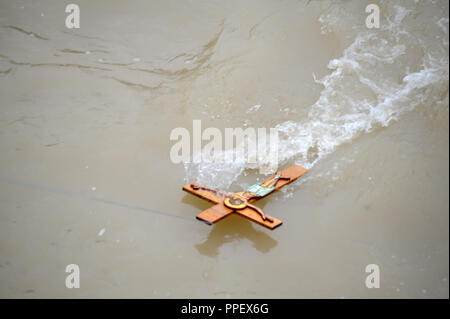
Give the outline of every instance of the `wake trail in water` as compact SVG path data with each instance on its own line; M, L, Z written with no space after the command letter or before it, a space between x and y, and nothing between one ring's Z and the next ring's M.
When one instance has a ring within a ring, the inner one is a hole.
M445 2L439 2L431 12L423 9L422 4L406 1L401 4L383 1L380 10L388 14L380 22L380 30L368 29L363 25L357 26L359 30L353 41L344 51L342 57L329 61L328 66L332 73L315 81L324 86L319 98L309 109L308 115L304 120L283 122L276 125L280 135L278 154L278 164L292 162L310 169L319 161L333 152L339 145L352 141L363 133L369 133L379 128L388 126L391 122L399 119L401 115L420 106L427 108L433 107L448 108L448 70L449 66L448 51L448 10L444 10ZM259 168L242 162L232 163L185 163L186 179L194 179L201 183L220 188L227 189L247 169ZM346 9L339 4L335 4L325 11L319 20L325 33L356 26L339 25L339 14ZM263 162L270 162L271 158L266 158ZM335 31L338 36L340 31Z

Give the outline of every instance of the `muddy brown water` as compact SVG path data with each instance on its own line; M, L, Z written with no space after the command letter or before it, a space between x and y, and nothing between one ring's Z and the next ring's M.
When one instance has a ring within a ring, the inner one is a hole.
M365 27L365 1L129 1L79 1L82 28L69 30L65 26L64 4L58 1L1 1L0 15L0 296L26 298L50 297L227 298L448 298L449 223L448 2L380 1L380 30ZM201 119L203 127L278 127L281 132L281 168L295 163L309 168L309 173L283 191L257 203L266 212L285 222L272 232L235 215L211 227L195 220L195 215L211 205L180 190L192 178L233 192L264 176L246 166L212 166L173 164L169 158L171 129L181 126L191 130L193 119ZM80 268L80 289L66 289L66 265L77 264ZM380 289L369 289L365 286L367 264L380 266Z

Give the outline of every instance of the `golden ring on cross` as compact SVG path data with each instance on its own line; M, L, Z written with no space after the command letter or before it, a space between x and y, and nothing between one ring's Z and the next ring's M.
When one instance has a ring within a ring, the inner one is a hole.
M233 197L228 197L224 200L224 204L226 207L238 210L247 207L247 202L244 200L236 196L231 196Z

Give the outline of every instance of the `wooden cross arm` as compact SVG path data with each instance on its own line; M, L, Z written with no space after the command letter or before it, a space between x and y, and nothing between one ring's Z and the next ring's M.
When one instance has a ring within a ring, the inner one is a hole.
M281 176L291 178L288 180L280 179L276 185L274 191L278 190L299 178L308 171L304 168L299 166L294 165L280 172ZM215 204L221 203L225 197L214 193L210 191L201 189L201 184L199 189L194 189L191 185L198 185L195 183L184 185L183 190L192 194L199 197L209 201ZM264 197L251 198L250 202L253 202Z
M183 185L183 190L196 196L209 201L215 204L217 204L223 202L224 198L224 197L207 190L204 190L200 188L199 189L195 189L191 186L194 185L198 185L195 183L191 183L193 184L188 184L184 186Z
M250 199L250 202L253 202L265 197L269 195L287 185L291 183L300 177L308 171L305 168L295 165L292 166L282 171L278 172L282 177L286 177L290 179L280 179L277 183L275 187L274 191L268 194L263 197L257 197ZM261 182L264 183L265 181Z
M196 216L196 218L210 225L217 222L233 213L233 210L227 207L222 203L220 203L202 212ZM282 224L282 221L274 217L270 216L266 214L266 217L272 218L273 222L263 219L262 216L252 209L247 207L247 208L240 210L236 210L235 213L240 215L250 220L270 229L274 229Z
M232 213L233 213L233 210L227 207L222 202L219 203L205 210L197 215L196 218L200 220L205 222L210 225L217 222L226 217Z

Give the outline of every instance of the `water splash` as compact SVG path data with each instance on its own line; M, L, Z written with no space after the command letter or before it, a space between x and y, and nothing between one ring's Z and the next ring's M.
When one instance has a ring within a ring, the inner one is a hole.
M398 120L403 113L411 111L419 106L441 105L448 108L448 17L442 17L445 13L430 16L421 13L420 5L406 2L401 6L390 2L382 2L382 12L392 13L381 20L381 28L375 31L360 26L354 40L344 51L341 57L330 61L328 65L331 73L315 81L324 87L318 100L310 108L307 117L298 121L290 120L275 125L280 134L279 153L279 163L291 162L309 168L331 153L341 144L350 142L362 134L387 126L393 121ZM201 183L227 189L247 169L256 168L245 163L229 163L223 164L202 163L185 165L187 179L194 179ZM333 5L319 17L323 29L332 32L339 20L336 15L340 12ZM417 25L421 20L428 27L418 31ZM436 36L430 37L430 33Z

